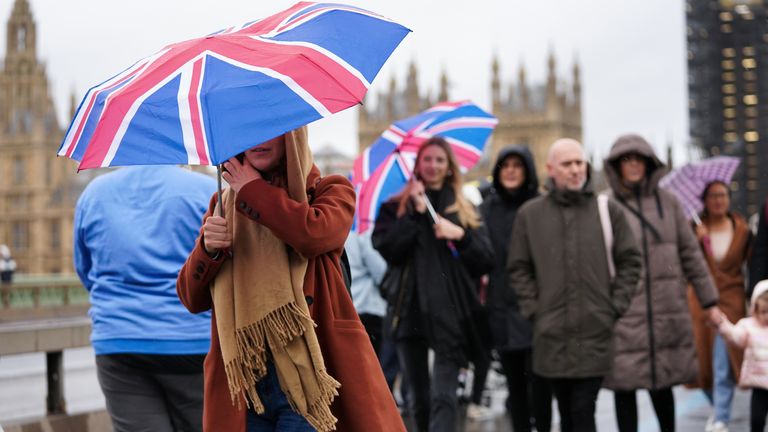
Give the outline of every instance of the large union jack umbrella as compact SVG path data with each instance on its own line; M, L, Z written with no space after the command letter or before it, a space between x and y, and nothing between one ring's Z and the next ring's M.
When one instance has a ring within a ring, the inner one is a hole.
M355 160L351 177L352 182L358 192L358 205L355 223L355 229L359 232L365 232L374 222L382 203L405 186L411 176L419 148L428 139L434 136L441 136L449 142L462 171L470 170L480 159L485 145L498 122L495 117L469 101L440 103L415 116L395 122L368 148Z
M365 10L347 5L301 2L286 10L264 19L229 28L207 36L170 45L87 92L66 134L58 154L80 161L79 169L127 165L178 164L216 165L253 146L286 132L359 103L386 60L410 30L392 21Z
M660 180L659 185L674 194L683 206L689 217L699 223L697 213L703 210L704 206L701 197L706 186L715 181L719 181L729 185L740 163L740 158L728 156L716 156L685 165L667 174Z

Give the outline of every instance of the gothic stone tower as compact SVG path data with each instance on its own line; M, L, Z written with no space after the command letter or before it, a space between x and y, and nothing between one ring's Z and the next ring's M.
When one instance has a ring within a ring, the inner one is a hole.
M74 201L76 197L75 163L55 156L63 134L58 123L48 84L44 65L38 61L36 51L37 37L36 26L27 0L15 0L7 26L5 67L0 71L0 242L9 245L21 273L55 273L72 271L72 225Z
M358 152L361 152L370 145L395 121L415 115L439 102L448 101L448 79L445 73L441 75L439 93L435 99L428 93L422 97L418 84L418 73L416 65L411 62L404 90L398 90L395 78L391 79L388 93L379 93L377 97L378 105L370 107L364 104L359 110L358 123Z
M493 134L491 143L487 151L488 159L493 163L499 150L509 144L526 144L535 158L539 180L546 179L545 165L549 146L558 138L567 137L582 141L580 67L575 63L572 72L573 83L569 86L562 81L558 82L556 75L556 61L554 55L550 53L548 60L548 72L546 84L530 86L526 80L526 72L524 66L519 67L517 85L511 84L503 90L500 75L500 66L497 58L493 59L491 89L493 114L498 117L499 123Z

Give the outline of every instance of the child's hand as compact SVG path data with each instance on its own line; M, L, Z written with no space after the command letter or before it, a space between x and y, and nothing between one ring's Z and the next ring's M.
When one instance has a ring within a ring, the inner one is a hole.
M723 320L727 319L721 310L716 306L714 306L706 310L708 316L709 324L715 327L719 327Z

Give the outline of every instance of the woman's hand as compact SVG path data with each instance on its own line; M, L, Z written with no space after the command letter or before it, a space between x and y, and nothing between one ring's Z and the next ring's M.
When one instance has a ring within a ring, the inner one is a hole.
M210 216L205 221L203 228L204 249L210 256L214 256L222 249L231 247L232 240L227 230L227 223L226 219L220 216Z
M422 182L412 177L408 184L409 194L411 198L412 203L416 211L421 214L425 213L427 209L424 200L424 196L425 190L424 186Z
M460 226L459 226L444 218L440 218L433 226L436 238L441 239L455 241L459 241L464 238L465 233L464 229Z
M701 224L697 224L695 228L696 235L699 241L708 236L708 228L703 223Z
M233 157L223 164L226 171L222 172L222 176L236 193L246 184L254 180L262 178L261 174L248 162L240 162L237 157Z

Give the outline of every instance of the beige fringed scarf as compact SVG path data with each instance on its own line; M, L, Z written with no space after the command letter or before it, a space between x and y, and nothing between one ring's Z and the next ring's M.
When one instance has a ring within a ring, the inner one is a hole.
M336 418L331 414L330 406L341 385L327 373L303 290L307 260L291 250L266 227L251 220L235 210L235 192L228 188L223 193L224 213L233 235L232 257L223 264L211 287L223 359L233 404L240 403L240 394L246 397L246 403L252 403L257 413L264 413L264 407L256 391L256 382L266 375L269 358L274 362L280 385L293 409L305 417L312 426L320 432L335 430ZM290 198L300 202L306 201L306 180L313 162L306 138L306 127L285 134L287 187Z

